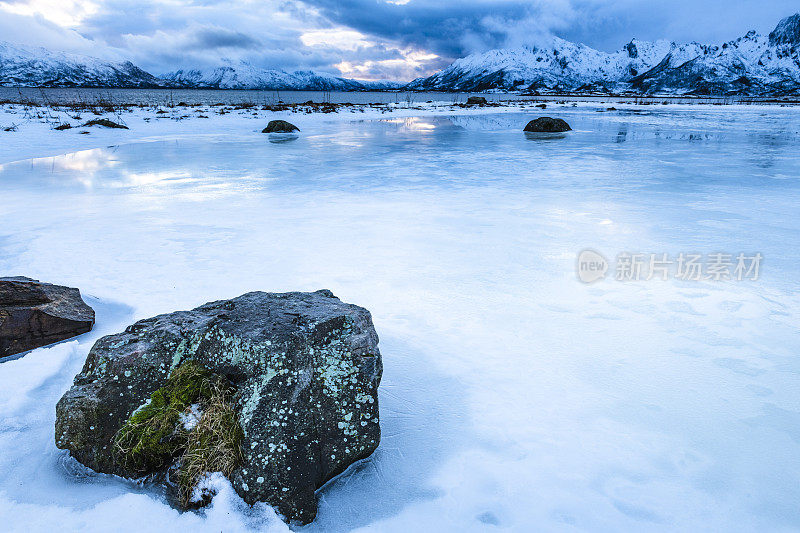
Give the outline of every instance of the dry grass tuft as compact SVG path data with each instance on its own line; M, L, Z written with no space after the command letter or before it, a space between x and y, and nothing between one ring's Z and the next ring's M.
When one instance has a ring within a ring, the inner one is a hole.
M220 383L212 392L211 396L203 408L203 412L196 426L189 434L185 450L181 458L178 483L181 502L185 507L190 504L195 486L206 473L220 472L227 476L231 475L236 466L242 462L241 442L243 435L233 403L230 390Z
M114 442L114 453L119 462L134 475L146 475L167 467L179 456L178 485L180 501L185 506L189 506L194 488L204 474L218 471L229 476L242 459L240 446L243 435L233 403L233 389L223 377L214 374L192 361L188 361L172 372L164 386L153 392L149 403L135 412L118 432ZM181 414L190 412L193 404L199 405L202 414L196 425L189 430L184 427Z

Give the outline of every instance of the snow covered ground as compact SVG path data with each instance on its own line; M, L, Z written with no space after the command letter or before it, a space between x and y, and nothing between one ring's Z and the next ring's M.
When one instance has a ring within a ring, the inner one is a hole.
M290 120L305 132L308 128L324 130L326 123L392 116L405 117L431 114L451 111L455 106L444 102L427 104L386 104L380 107L361 105L343 108L334 113L273 112L256 107L235 110L236 105L220 106L131 107L119 109L115 112L96 115L88 111L72 111L65 107L26 106L21 104L0 104L0 163L23 159L57 155L116 144L203 135L213 138L250 138L264 128L269 120L276 119ZM97 118L105 118L127 126L130 130L112 129L100 127L81 128L80 125ZM474 108L469 113L499 112L497 108ZM67 122L75 128L56 132L53 127ZM507 111L519 108L515 106L502 109ZM520 106L533 107L531 102Z
M158 490L88 472L53 445L54 405L79 370L93 341L138 319L256 290L273 291L331 289L339 297L372 310L386 368L381 389L382 443L375 455L320 491L320 513L309 531L598 531L755 531L800 529L800 367L798 334L800 267L800 115L795 107L619 106L615 112L596 105L464 110L430 104L421 109L370 110L314 115L244 111L175 121L141 109L121 116L131 130L54 131L17 107L0 111L0 125L19 123L17 131L0 133L0 272L79 287L98 315L94 332L0 365L0 517L4 529L15 531L283 530L285 526L267 506L246 507L223 480L211 509L181 514L167 506ZM764 260L758 281L614 281L613 277L586 285L575 278L576 255L590 247L614 261L618 253L762 253ZM565 118L576 130L562 137L525 136L520 129L540 114ZM287 118L303 130L296 138L258 134L270 118Z

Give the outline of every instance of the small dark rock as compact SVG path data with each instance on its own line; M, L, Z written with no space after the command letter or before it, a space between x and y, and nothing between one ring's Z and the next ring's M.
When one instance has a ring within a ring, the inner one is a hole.
M90 331L94 323L94 311L82 299L78 289L44 283L25 277L2 277L0 281L0 357L12 355L64 340Z
M262 133L290 133L295 131L299 131L299 128L292 124L286 121L282 120L273 120L268 123L267 127L262 130Z
M542 117L532 120L525 126L524 131L529 132L552 133L571 131L571 127L562 119L546 117Z
M535 105L537 108L546 109L547 105L543 103Z
M613 107L609 107L605 110L610 111L617 111L617 108Z
M127 126L120 124L114 122L108 119L102 118L100 119L94 119L89 121L82 125L82 127L102 126L103 127L117 129L129 129Z
M475 96L469 96L466 102L466 105L487 105L487 101L485 97Z
M64 123L54 128L55 130L60 131L67 130L72 128L71 124L67 123Z

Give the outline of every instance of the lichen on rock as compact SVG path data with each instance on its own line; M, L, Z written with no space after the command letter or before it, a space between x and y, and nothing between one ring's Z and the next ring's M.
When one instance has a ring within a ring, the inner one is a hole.
M247 503L267 502L288 519L307 524L316 514L315 491L354 462L369 456L380 442L377 390L382 370L377 337L368 310L342 302L327 290L310 293L249 293L231 300L209 303L190 311L183 311L139 321L119 334L98 339L74 385L57 404L56 444L94 470L131 477L167 468L176 473L182 503L187 504L193 486L206 472L222 471ZM184 418L198 414L194 427L187 429ZM120 453L121 449L148 453Z

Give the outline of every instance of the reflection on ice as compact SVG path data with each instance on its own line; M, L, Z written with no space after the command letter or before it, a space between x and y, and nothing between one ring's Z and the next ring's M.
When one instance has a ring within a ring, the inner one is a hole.
M290 133L272 133L267 137L270 143L278 144L290 142L298 139L300 137L296 134Z
M173 171L169 170L157 172L145 172L141 173L133 172L122 172L120 181L111 186L120 187L138 187L160 183L167 186L178 185L184 185L188 183L197 184L197 180L192 178L192 174L182 170Z
M381 391L382 443L376 455L321 490L319 521L307 529L483 530L494 525L514 530L539 529L672 530L797 529L800 468L796 426L800 385L797 326L800 309L800 159L800 118L789 108L657 108L638 113L547 108L547 115L564 117L575 130L554 142L530 142L521 129L539 113L494 114L326 124L287 143L267 143L261 135L239 141L182 139L128 145L0 166L0 270L75 286L106 301L125 302L125 313L98 313L98 327L117 331L130 321L256 290L331 290L372 310L386 367ZM114 527L112 517L127 508L173 529L278 527L266 508L247 509L229 493L205 514L172 512L152 489L102 477L76 475L52 442L53 405L80 367L91 342L85 338L0 365L0 494L0 514L28 513L53 529L89 522ZM589 247L612 259L617 253L760 252L765 259L761 280L749 283L655 281L579 283L574 273L576 253Z
M382 122L389 124L393 124L401 126L405 130L409 131L428 132L434 130L437 126L436 122L442 122L426 117L403 117L401 118L397 118L387 119Z
M555 133L533 132L524 132L525 138L529 140L543 142L563 139L567 137L568 133Z

